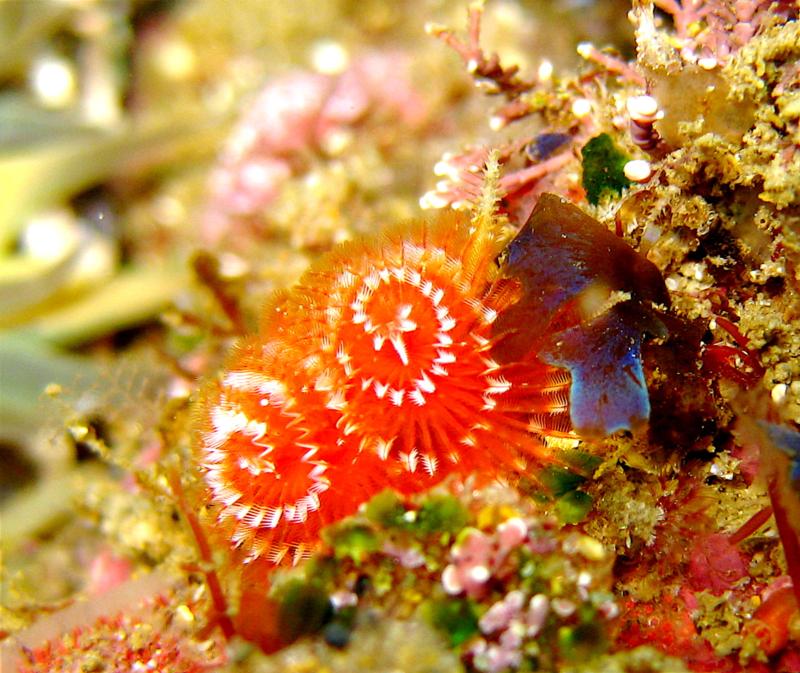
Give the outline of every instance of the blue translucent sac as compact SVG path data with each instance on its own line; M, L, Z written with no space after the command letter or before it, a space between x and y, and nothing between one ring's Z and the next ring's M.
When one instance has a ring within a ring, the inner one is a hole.
M574 431L585 436L605 436L620 430L636 430L649 419L650 405L642 364L641 347L645 337L667 337L667 329L659 317L659 307L669 306L669 296L658 268L591 217L569 202L552 194L545 194L540 199L529 220L508 246L501 264L501 277L517 280L522 290L519 302L499 316L495 326L499 339L493 354L498 361L506 363L537 357L550 364L568 369L572 377L570 396L570 416Z
M541 350L540 357L549 364L569 369L571 374L570 399L570 417L575 430L586 436L603 436L622 430L636 430L646 422L650 413L650 405L641 357L641 344L646 334L667 335L664 326L654 317L646 327L638 306L630 301L616 305L590 322L567 329L555 335L552 344Z

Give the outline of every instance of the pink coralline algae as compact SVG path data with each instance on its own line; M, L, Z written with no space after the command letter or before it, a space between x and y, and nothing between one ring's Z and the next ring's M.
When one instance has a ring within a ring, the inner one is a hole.
M451 562L443 571L441 581L445 592L451 595L461 595L490 606L478 619L479 634L465 646L464 655L474 669L488 673L498 673L522 666L525 661L537 661L545 668L584 646L588 647L603 630L606 623L618 616L618 608L609 591L610 571L602 545L596 539L577 533L558 531L555 521L513 517L487 532L472 528L465 529L451 550Z
M689 63L696 63L702 67L710 69L725 62L730 56L747 43L770 18L779 14L789 16L796 11L796 3L765 0L655 0L654 5L671 16L674 23L676 40L679 45L682 58Z
M689 583L695 590L707 590L717 595L733 588L735 584L747 575L747 569L745 557L738 549L724 534L714 533L699 537L692 546L689 559L688 574Z
M113 671L117 673L138 673L144 671L169 671L173 673L198 673L217 669L225 660L217 641L197 642L177 625L173 608L163 596L143 602L137 609L98 618L95 622L77 627L34 648L24 648L18 659L16 673L49 673L56 670L65 673L84 673L88 671Z
M367 116L389 121L395 126L415 128L425 121L426 105L411 83L408 57L398 52L373 52L360 56L338 76L306 71L295 71L270 81L256 98L228 140L210 180L210 198L203 224L203 237L208 244L223 239L231 225L239 221L257 220L275 199L288 179L304 173L313 157L333 152L338 139L354 130Z
M547 619L551 606L549 598L543 594L537 594L529 599L523 591L515 590L510 592L501 600L492 605L479 621L479 628L485 636L495 636L497 643L490 644L484 639L480 639L472 648L471 653L481 670L492 671L500 671L519 666L522 662L522 646L525 638L534 638L540 633ZM575 606L569 604L573 611Z
M524 541L528 534L528 525L522 518L513 518L500 525L493 536L476 529L465 529L458 542L451 551L452 561L445 569L442 575L442 581L445 591L450 594L465 593L470 596L479 597L488 590L488 582L499 569L510 552Z

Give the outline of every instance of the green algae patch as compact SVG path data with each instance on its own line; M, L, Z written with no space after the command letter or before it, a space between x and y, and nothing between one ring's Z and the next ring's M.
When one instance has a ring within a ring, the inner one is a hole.
M433 495L424 501L418 513L416 520L416 529L422 534L445 533L455 533L464 528L468 520L467 511L458 499L450 495Z
M367 519L379 526L386 529L401 528L405 528L407 524L403 516L406 514L406 509L398 495L394 492L390 490L385 490L372 498L367 504L365 512Z
M616 146L609 134L603 133L589 140L583 148L582 153L582 165L583 173L582 182L588 202L596 206L605 195L619 196L630 184L630 180L624 174L624 167L630 158Z
M549 466L541 470L539 477L540 481L544 486L548 493L557 498L565 495L575 490L586 481L585 477L569 469L559 466Z
M458 499L450 495L433 494L426 498L417 509L407 509L398 495L387 490L372 498L366 508L365 515L370 521L387 530L398 529L420 536L425 536L442 533L457 533L466 525L468 518L467 511Z
M425 602L421 607L421 614L430 624L446 635L452 648L462 644L478 632L478 621L474 603L466 599L456 599L454 600L441 600Z
M278 621L280 626L280 632L286 642L291 642L303 636L318 633L330 621L333 614L333 607L327 593L322 589L314 584L308 583L299 579L289 581L282 589L278 597L279 603Z
M557 500L555 508L558 519L565 524L576 524L583 520L587 515L591 509L593 502L591 495L579 490L575 490L566 494Z
M336 559L351 559L356 565L360 565L368 556L380 548L380 542L374 531L368 526L356 523L346 525L336 526L329 530L328 534L323 534L327 542L332 546Z

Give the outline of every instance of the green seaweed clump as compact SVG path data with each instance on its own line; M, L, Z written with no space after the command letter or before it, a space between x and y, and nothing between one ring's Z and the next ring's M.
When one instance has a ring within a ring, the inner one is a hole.
M358 566L368 555L378 550L379 546L379 541L373 532L368 526L357 523L353 524L345 523L345 524L331 528L324 535L327 541L331 546L337 559L350 559Z
M468 599L445 599L426 602L421 607L421 614L431 624L446 635L452 647L457 647L468 640L479 631L478 620L474 603Z
M596 206L605 195L620 195L624 189L630 185L630 181L625 175L623 169L630 157L617 148L609 134L603 133L589 140L583 148L582 153L582 163L583 173L582 182L589 203Z
M452 495L444 494L431 494L423 500L418 509L407 509L398 495L388 489L371 499L366 508L366 515L369 520L382 528L395 529L422 536L437 534L450 534L458 532L466 525L468 515L462 503Z
M576 524L582 521L588 514L592 507L593 500L590 494L580 490L574 490L559 498L555 507L555 512L560 522L567 524Z
M329 598L325 591L314 583L310 583L298 578L290 580L280 589L278 599L279 603L278 618L281 633L286 642L291 642L305 635L310 635L320 632L333 616L333 607Z

